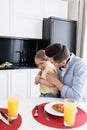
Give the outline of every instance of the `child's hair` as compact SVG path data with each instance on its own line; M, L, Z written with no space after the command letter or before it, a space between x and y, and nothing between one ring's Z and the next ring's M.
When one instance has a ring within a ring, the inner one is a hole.
M38 59L47 61L47 56L45 54L45 50L40 50L36 53L35 58L39 58Z

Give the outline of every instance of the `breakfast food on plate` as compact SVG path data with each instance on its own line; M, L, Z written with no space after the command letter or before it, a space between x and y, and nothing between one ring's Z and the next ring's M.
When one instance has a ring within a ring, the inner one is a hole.
M60 103L56 104L58 103L52 105L52 107L53 109L59 112L64 113L64 104Z

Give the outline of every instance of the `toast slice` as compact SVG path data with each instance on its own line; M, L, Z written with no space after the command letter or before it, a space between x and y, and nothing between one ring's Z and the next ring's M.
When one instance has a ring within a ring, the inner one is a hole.
M52 108L57 111L63 113L64 113L64 104L60 103L52 105Z

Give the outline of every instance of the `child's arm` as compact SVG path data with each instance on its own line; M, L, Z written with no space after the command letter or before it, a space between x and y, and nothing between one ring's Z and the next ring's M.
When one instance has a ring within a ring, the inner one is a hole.
M35 78L35 84L39 84L40 82L40 76L38 74Z
M40 77L42 72L40 70L35 78L35 84L39 84L40 82Z

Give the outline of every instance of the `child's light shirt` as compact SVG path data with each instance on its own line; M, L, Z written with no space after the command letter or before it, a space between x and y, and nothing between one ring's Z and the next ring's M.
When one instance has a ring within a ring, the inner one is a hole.
M42 84L40 84L40 92L44 94L48 93L57 94L58 93L58 89L54 86L52 87L46 86ZM57 72L57 71L54 65L51 63L47 61L47 65L43 72L42 73L41 77L44 79L46 79L46 75L48 72L52 72L53 73Z

